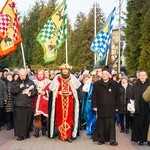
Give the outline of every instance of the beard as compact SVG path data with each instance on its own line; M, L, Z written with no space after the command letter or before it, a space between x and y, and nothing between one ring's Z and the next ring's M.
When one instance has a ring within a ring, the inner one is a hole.
M70 77L70 70L67 74L63 74L61 71L61 77L64 79L66 79Z

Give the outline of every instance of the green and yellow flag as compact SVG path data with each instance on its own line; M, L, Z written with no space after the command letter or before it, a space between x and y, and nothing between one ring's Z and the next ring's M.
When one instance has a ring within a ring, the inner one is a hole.
M42 28L37 37L38 42L40 43L44 51L44 60L46 63L51 62L55 60L57 56L57 49L59 49L62 45L66 39L67 37L67 17L66 10L67 4L66 6L66 1L64 0L56 9L50 17Z

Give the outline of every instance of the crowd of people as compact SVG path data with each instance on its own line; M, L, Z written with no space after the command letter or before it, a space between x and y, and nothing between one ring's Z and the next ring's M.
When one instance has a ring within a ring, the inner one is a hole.
M116 126L120 126L120 134L127 134L131 133L131 141L137 142L141 146L147 143L150 147L150 81L148 78L146 71L137 71L135 76L126 76L123 72L119 73L112 69L108 66L90 71L86 69L83 70L79 73L72 73L72 67L68 64L62 64L57 71L46 69L40 69L35 72L32 71L30 65L28 65L24 68L16 69L12 72L7 68L0 70L0 130L6 128L8 130L14 129L14 136L16 136L18 141L24 140L32 135L37 138L41 136L46 136L49 138L57 138L63 141L73 142L80 134L80 130L85 130L87 136L88 136L99 145L109 142L111 146L117 146L118 144L116 136Z

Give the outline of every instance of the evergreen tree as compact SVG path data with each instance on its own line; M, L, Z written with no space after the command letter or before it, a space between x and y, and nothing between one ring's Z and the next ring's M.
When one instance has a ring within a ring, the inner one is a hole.
M8 68L9 66L9 60L7 56L3 57L1 57L0 60L0 68Z
M140 58L139 61L139 68L140 70L144 70L147 71L147 72L150 77L150 61L148 61L150 57L150 32L149 34L150 28L150 0L147 0L146 2L145 0L144 7L142 7L142 13L145 14L142 25L141 26L141 32L142 34L140 42L142 51L141 52Z
M80 12L77 16L75 23L75 28L73 33L71 37L71 42L70 44L72 52L70 56L71 60L72 63L73 61L73 65L76 66L81 69L82 68L85 66L89 69L93 69L94 63L94 53L90 51L90 47L92 42L94 38L94 9L95 11L94 4L87 17L86 17L84 13ZM96 21L97 27L96 32L98 32L102 26L102 25L104 21L103 13L98 4L97 5L96 13L97 23ZM75 57L72 57L73 56Z
M34 64L34 63L38 64L40 62L42 65L43 63L43 62L41 58L42 53L43 52L39 53L40 49L36 46L37 43L36 38L38 29L40 25L39 20L41 12L45 7L45 2L42 0L39 2L38 0L33 7L29 12L27 16L25 16L22 25L23 39L24 39L23 43L25 48L24 53L25 51L26 61L30 64Z
M138 70L139 64L139 59L141 51L140 42L139 43L141 36L141 30L140 32L142 21L142 16L141 7L143 6L143 2L140 0L129 0L127 4L127 13L128 11L126 22L127 25L126 30L126 40L127 46L125 50L126 63L127 67L128 74L133 74Z
M79 59L81 64L82 61L81 58L81 48L83 45L81 46L84 34L85 34L84 31L86 27L86 17L84 13L80 12L79 12L76 18L74 29L74 30L70 38L71 38L70 42L69 43L69 61L72 65L80 68L81 67L77 65L79 65Z

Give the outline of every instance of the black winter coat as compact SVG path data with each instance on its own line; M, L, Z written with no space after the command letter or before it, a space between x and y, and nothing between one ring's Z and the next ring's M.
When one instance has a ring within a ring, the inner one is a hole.
M20 84L24 83L20 79L20 78L12 83L11 93L12 93L14 101L14 107L18 106L27 107L33 107L33 98L36 94L37 96L37 89L33 81L31 80L27 77L26 76L26 80L24 82L25 88L24 86L24 88L20 88ZM31 95L30 97L26 94L22 94L23 90L24 90L30 87L32 84L34 87L35 88L31 91Z
M115 117L116 109L118 109L119 97L119 84L115 81L111 79L106 84L102 79L94 83L93 87L92 98L93 108L97 108L97 115L100 117Z
M119 90L120 94L118 95L120 95L119 104L119 113L129 113L129 111L127 111L127 104L129 103L131 90L131 86L132 85L128 84L126 90L120 83Z
M133 84L131 91L130 98L134 100L135 100L135 113L139 113L144 115L144 114L149 112L149 106L147 102L145 102L142 96L144 92L150 84L150 80L147 79L145 83L143 83L138 79L136 83Z
M11 92L11 86L12 82L7 80L6 79L5 85L6 84L7 98L5 104L5 112L13 112L13 100Z

